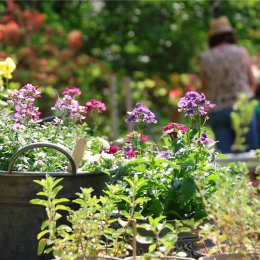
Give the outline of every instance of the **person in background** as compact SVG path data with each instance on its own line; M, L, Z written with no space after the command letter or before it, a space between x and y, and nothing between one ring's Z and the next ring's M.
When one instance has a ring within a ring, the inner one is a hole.
M222 16L218 18L210 20L210 31L208 40L210 49L202 53L200 64L200 75L202 86L202 91L210 102L217 105L216 107L210 110L209 123L213 130L215 137L218 142L216 147L223 153L231 153L231 146L234 142L235 134L231 127L231 119L230 114L232 111L232 107L236 100L237 93L242 92L249 93L251 97L254 97L256 86L255 80L252 73L250 56L247 49L236 44L236 39L234 34L234 30L226 16ZM257 119L255 113L249 126L250 130L246 136L246 142L249 150L258 148L257 131Z

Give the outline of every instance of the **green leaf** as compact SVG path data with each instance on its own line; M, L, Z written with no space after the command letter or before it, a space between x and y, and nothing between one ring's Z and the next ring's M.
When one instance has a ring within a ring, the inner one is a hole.
M110 172L109 172L105 170L104 170L101 172L108 174L106 175L110 175Z
M194 226L194 219L193 218L189 220L183 220L182 222L187 225L190 226Z
M128 222L129 221L124 221L119 218L118 219L119 224L124 228L125 226L126 228L126 226Z
M37 235L37 238L38 240L47 233L49 233L49 230L45 230L41 232Z
M142 224L137 224L136 226L137 228L141 228L147 230L147 231L151 230L151 225L149 224L146 223Z
M78 198L72 201L76 203L77 203L81 205L84 205L85 203L83 199Z
M137 212L136 211L133 217L135 219L145 220L146 219L141 213Z
M47 196L46 193L47 192L39 192L35 195L38 195Z
M130 215L126 210L122 210L121 212L120 210L120 214L124 216L129 217Z
M145 172L146 170L146 169L145 165L140 165L136 167L133 169L140 172Z
M56 187L53 191L54 196L55 198L58 193L63 187L61 186Z
M160 216L162 212L163 208L161 202L159 200L155 200L155 198L152 202L151 206L149 208L149 212L153 214L156 217Z
M142 244L152 244L154 241L152 237L145 237L137 235L136 238L137 242L141 243Z
M149 246L149 252L153 252L156 248L156 244L153 244Z
M192 230L190 228L186 227L182 227L178 229L178 231L179 233L184 232L189 232Z
M224 154L220 154L216 157L226 159L226 156Z
M37 255L38 253L38 255L42 254L44 248L47 242L47 239L41 239L39 242L38 249Z
M53 252L53 256L57 257L55 256L61 256L62 252L62 250L60 249L54 249Z
M47 248L44 252L45 254L49 254L53 249L54 248Z
M109 221L108 219L108 224L109 224L113 223L117 221L117 219L110 219Z
M180 220L180 215L175 211L167 211L166 214L167 215L171 214L177 216Z
M48 206L48 201L37 199L33 199L29 201L31 202L30 203L44 206Z
M147 202L152 198L139 198L134 202L137 204L139 204L143 202Z
M46 185L46 183L41 182L43 181L36 180L32 180L35 182L43 186L44 188Z
M62 199L54 199L52 202L53 205L64 202L68 202L71 200L64 198L60 198Z
M62 205L57 205L56 208L58 210L65 210L70 211L70 207Z
M189 201L191 199L195 192L196 188L196 184L193 178L188 178L184 180L181 186L182 196L183 194L184 200L185 202Z
M207 217L207 213L206 213L205 209L199 209L195 210L195 213L193 217L196 219L201 219Z
M124 195L119 196L121 199L125 201L129 204L131 204L131 199Z
M47 220L43 222L41 226L41 230L43 230L48 226L49 222L49 220Z

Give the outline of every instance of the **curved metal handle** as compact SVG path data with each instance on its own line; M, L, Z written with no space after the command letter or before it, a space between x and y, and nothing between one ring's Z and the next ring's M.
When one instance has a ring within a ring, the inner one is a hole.
M49 143L34 143L23 147L16 152L11 159L8 166L8 173L11 174L12 172L14 163L19 156L20 155L26 151L32 149L32 148L43 147L47 147L55 149L59 151L65 155L69 160L71 164L72 168L72 171L73 175L76 175L76 165L74 160L72 156L69 152L62 148L56 145Z

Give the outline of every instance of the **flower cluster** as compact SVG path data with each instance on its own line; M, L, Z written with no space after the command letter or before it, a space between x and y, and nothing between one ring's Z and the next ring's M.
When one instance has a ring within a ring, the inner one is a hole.
M77 101L70 96L69 95L65 95L62 100L59 96L58 99L58 100L55 105L55 106L50 109L55 110L59 110L59 109L65 112L70 113L70 116L75 119L77 119L81 120L86 118L79 113L85 112L84 111L84 107L79 105Z
M31 120L35 120L39 119L39 115L41 114L38 110L39 108L34 106L34 102L35 98L40 97L41 90L36 86L30 85L32 84L28 84L18 91L19 90L16 90L8 94L8 98L9 100L7 102L13 105L15 109L15 113L10 116L9 118L10 120L14 120L16 121L13 127L14 131L15 130L22 127L21 125L26 119Z
M134 122L138 122L157 123L157 120L155 120L155 116L154 113L151 112L148 107L144 106L140 103L137 103L134 110L132 112L128 112L129 115L130 113L130 118L125 120L128 123Z
M198 137L198 143L201 144L205 144L206 145L214 142L215 141L209 138L207 138L207 134L206 133L202 133L202 135L199 139Z
M84 110L85 113L92 112L95 110L99 112L100 111L105 111L106 109L106 108L105 104L100 101L94 100L96 99L92 99L88 102L87 102L85 107Z
M4 61L0 62L0 76L2 76L8 79L11 79L12 77L11 73L15 70L16 66L13 60L9 57Z
M187 129L183 124L176 123L170 122L167 126L163 127L164 131L163 129L162 133L167 133L172 136L174 137L178 137L177 136L178 131L180 131L184 134L186 133Z
M178 110L179 112L184 111L186 112L185 117L188 116L193 116L204 115L208 113L205 111L205 107L215 108L214 107L216 106L208 101L206 101L206 98L204 94L202 92L201 96L199 93L191 91L192 92L186 92L185 96L180 99L178 103L179 110L178 108Z
M81 95L81 91L77 88L75 86L68 88L67 86L62 94L65 95L69 95L74 96L72 95L79 96Z
M137 139L138 142L140 142L141 138L141 132L134 132L130 133L130 131L128 135L127 134L127 139L133 139L131 138ZM147 142L148 138L148 136L143 135L142 140L143 142Z

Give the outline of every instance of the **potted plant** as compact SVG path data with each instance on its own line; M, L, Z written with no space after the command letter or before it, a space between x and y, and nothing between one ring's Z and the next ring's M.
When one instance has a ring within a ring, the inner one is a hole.
M214 150L214 141L208 138L206 130L204 126L205 122L202 123L201 116L206 114L205 107L214 107L204 96L194 92L187 92L183 98L181 98L178 104L180 111L184 111L188 121L188 126L176 123L169 123L164 129L162 137L165 142L166 151L161 151L152 143L148 142L144 132L147 124L156 122L154 114L146 107L139 103L132 112L129 112L130 118L125 122L136 122L139 126L140 132L132 132L124 140L125 144L122 150L123 155L127 158L122 166L117 169L111 180L114 184L119 183L124 185L126 195L128 194L129 184L123 180L124 176L132 177L137 175L147 180L145 187L144 185L145 197L151 199L135 209L143 215L159 217L161 215L165 215L169 223L175 224L175 219L183 220L192 218L201 219L207 216L205 209L196 181L200 172L203 172L203 176L202 183L206 191L205 196L206 198L216 191L215 184L216 180L224 178L226 169L214 162L215 157L225 157ZM180 233L179 238L184 236L191 239L186 243L191 243L194 252L194 239L198 240L198 237L193 235ZM123 209L128 208L128 204L121 203L118 208ZM139 244L139 250L143 246ZM166 228L163 232L168 232Z
M43 192L39 192L38 195L47 197L47 199L34 199L30 201L33 204L44 206L46 209L48 219L42 223L41 227L42 231L36 236L39 240L38 255L43 253L48 254L52 252L55 257L60 257L63 259L88 259L93 256L106 256L124 258L129 254L127 249L131 248L130 244L133 234L130 222L137 219L145 219L140 213L134 211L135 207L148 199L136 199L136 194L140 192L145 182L144 178L139 180L137 175L133 180L127 178L125 180L129 182L131 186L131 197L127 197L123 195L121 186L108 185L104 192L106 196L100 196L99 200L96 196L91 196L93 188L81 188L82 192L76 194L79 198L72 201L79 205L79 209L72 211L70 207L59 204L70 201L66 198L56 198L58 193L62 188L62 186L54 187L63 179L56 179L46 174L46 179L38 180L34 181L43 187ZM116 210L116 202L123 200L129 203L130 208L129 212L125 211L120 214L124 216L124 219L111 218ZM67 219L70 223L70 226L62 224L58 225L58 220L61 216L57 211L62 210L68 211ZM118 229L112 229L111 224L117 220L122 227ZM43 239L44 234L49 236Z
M71 96L67 95L58 98L58 102L54 105L53 110L57 109L60 113L60 118L56 117L54 121L43 124L38 124L40 113L35 105L35 100L40 98L41 90L36 86L28 84L22 88L11 92L6 85L5 89L0 88L7 106L1 106L0 135L0 160L1 220L0 228L5 235L0 237L0 242L5 248L2 257L6 259L36 259L37 244L34 238L40 230L40 223L47 218L42 208L29 204L29 200L34 198L39 189L33 184L33 180L40 180L48 172L51 176L64 176L64 188L61 193L61 197L65 194L71 199L75 198L75 193L79 191L79 186L93 187L93 193L101 196L105 183L109 179L109 175L114 169L116 160L114 155L110 153L110 144L103 138L90 136L86 129L86 124L75 124L79 119L83 119L84 108ZM88 142L81 164L76 166L72 153L79 138L85 138ZM101 111L105 107L100 104L95 103L94 110ZM66 171L70 162L72 170ZM31 226L30 230L24 231L27 225Z
M213 242L214 246L208 249L204 244L204 253L209 255L214 254L212 257L202 257L201 260L212 259L220 260L221 259L260 259L259 230L260 225L259 210L260 204L258 190L251 185L248 176L244 175L237 175L229 172L226 177L225 181L217 181L217 191L208 198L206 199L203 194L204 190L200 185L201 178L199 178L198 183L203 200L204 201L209 218L214 220L215 225L211 225L207 224L202 227L198 233L201 243L205 242L206 239L210 239Z

